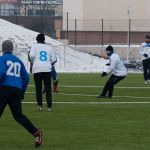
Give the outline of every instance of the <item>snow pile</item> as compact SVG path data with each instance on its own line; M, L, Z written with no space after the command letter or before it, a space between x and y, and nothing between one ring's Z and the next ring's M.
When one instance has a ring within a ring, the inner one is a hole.
M56 70L59 72L101 72L104 68L105 65L103 64L108 63L104 59L93 56L92 55L81 52L76 51L68 47L65 47L62 43L55 40L47 36L45 41L53 46L55 50L58 60L58 62L56 64ZM24 63L27 69L29 70L28 53L29 50L33 43L36 43L36 37L38 33L20 26L14 24L9 22L2 19L0 19L0 46L4 40L6 40L10 39L14 44L15 49L14 54L18 56Z

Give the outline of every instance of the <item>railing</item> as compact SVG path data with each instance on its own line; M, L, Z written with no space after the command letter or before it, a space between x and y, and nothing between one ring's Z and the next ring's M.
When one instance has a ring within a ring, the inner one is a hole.
M63 24L63 28L62 33L63 31L64 38L68 39L70 44L79 45L84 45L89 44L96 45L115 44L126 44L130 46L132 44L137 44L141 43L144 39L145 35L149 34L150 28L150 20L141 20L134 19L114 20L101 19L97 20L88 20L74 19L74 20L69 18L68 13L67 16L64 16Z

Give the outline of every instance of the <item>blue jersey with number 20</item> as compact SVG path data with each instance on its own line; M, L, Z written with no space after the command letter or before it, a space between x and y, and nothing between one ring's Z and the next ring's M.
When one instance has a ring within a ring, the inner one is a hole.
M29 81L29 76L26 70L24 65L20 59L10 53L7 53L2 56L0 56L0 85L4 85L18 88L22 90L22 92L25 92L26 89Z

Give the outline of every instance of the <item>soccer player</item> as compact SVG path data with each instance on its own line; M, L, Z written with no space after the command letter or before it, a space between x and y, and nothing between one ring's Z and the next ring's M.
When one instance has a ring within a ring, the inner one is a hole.
M2 43L2 48L3 56L0 57L0 103L0 117L1 117L6 106L8 104L15 120L20 124L30 133L35 137L35 146L37 147L41 145L42 143L42 132L34 126L31 122L26 116L22 114L22 109L21 100L24 99L24 95L29 81L29 77L24 65L22 62L22 61L12 54L13 50L13 43L9 40L7 40Z
M55 69L55 67L56 66L52 65L51 78L52 76L53 84L53 91L54 93L58 93L58 82L57 73Z
M146 84L150 84L150 37L148 34L145 38L145 42L141 44L140 51L141 56L142 54L142 62L143 68L143 72L145 83Z
M56 72L54 64L52 64L51 79L52 77L53 83L53 91L54 93L58 93L58 83L57 72ZM45 92L45 86L44 89L42 91L43 95Z
M51 77L53 81L53 91L54 93L58 93L58 80L57 73L55 69L55 65L54 67L55 63L57 62L57 58L56 57L56 62L53 63L52 66ZM28 55L28 59L30 63L30 73L32 73L32 68L33 64L30 59L29 53L31 52L29 51ZM42 91L43 95L45 92L45 86Z
M40 33L41 34L38 34L36 38L37 42L36 44L32 45L31 49L29 54L31 62L33 63L32 70L33 75L34 73L34 80L35 84L36 94L37 105L38 105L37 109L41 111L42 109L43 104L42 103L42 83L43 81L46 93L47 109L49 112L52 111L52 100L51 83L51 78L52 64L56 62L57 61L54 53L51 46L47 44L45 44L45 38L44 34Z
M114 50L112 46L111 45L107 47L106 48L106 53L110 60L110 64L105 64L108 65L109 65L109 71L107 72L103 72L101 76L103 77L107 75L107 74L111 72L112 73L109 79L106 83L101 94L96 97L99 98L112 98L114 86L116 84L120 81L124 79L126 77L127 73L127 71L125 67L118 54L114 52Z

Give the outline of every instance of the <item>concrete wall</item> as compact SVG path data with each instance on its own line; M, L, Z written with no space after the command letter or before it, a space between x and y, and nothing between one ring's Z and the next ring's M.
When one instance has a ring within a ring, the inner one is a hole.
M67 30L67 22L66 15L68 11L68 30L71 31L75 31L75 29L78 31L101 31L102 29L102 21L103 23L103 31L117 31L128 32L129 30L129 19L131 19L130 30L133 32L147 32L147 34L150 30L150 10L149 8L150 4L150 0L75 0L77 1L71 0L63 0L64 3L63 8L63 30ZM75 19L77 19L77 23L75 25Z
M70 18L68 19L74 19L72 20L77 19L83 19L83 15L84 11L83 12L84 8L83 7L84 3L83 5L83 0L63 0L63 11L64 17L66 17L66 13L69 12L69 14Z
M69 20L72 21L70 20L81 19L85 18L83 16L83 9L84 11L83 4L83 0L63 0L63 26L65 31L66 29L66 25L67 15L67 11L69 15Z
M64 3L63 10L64 15L68 12L71 19L102 19L100 18L109 19L128 19L128 15L130 15L130 18L133 19L150 19L150 8L149 10L150 4L150 0L63 0L63 5ZM128 11L130 11L130 14L128 14Z
M132 61L141 61L141 54L139 53L140 45L134 45L133 47L129 47L124 45L124 46L115 45L113 46L114 48L116 53L118 53L122 59L122 60L127 61L127 60ZM71 46L71 48L73 48L75 50L87 53L89 53L96 56L105 56L106 54L105 50L107 45L103 46L105 47L97 46L82 46L84 45L80 46L79 45L77 46Z
M128 17L130 17L132 19L150 19L150 11L149 7L150 5L150 1L148 0L83 0L84 2L84 13L83 17L87 19L102 19L100 18L109 19L128 19ZM73 0L69 0L71 1ZM130 12L128 12L129 10ZM127 13L131 13L129 14ZM127 15L131 15L129 16Z

